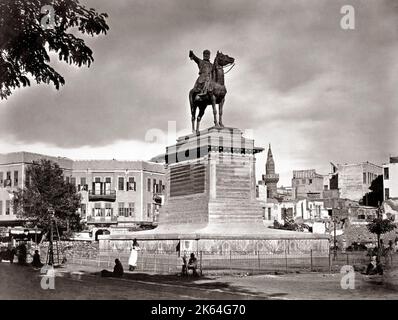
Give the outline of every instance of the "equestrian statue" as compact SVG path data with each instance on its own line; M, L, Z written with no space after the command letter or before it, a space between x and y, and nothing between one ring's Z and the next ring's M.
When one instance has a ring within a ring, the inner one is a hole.
M225 96L227 92L224 82L224 68L230 65L234 66L234 58L228 56L218 51L213 63L210 62L210 50L203 50L203 59L198 58L191 49L189 53L189 58L197 63L199 70L199 76L195 83L194 87L189 91L189 97L192 119L192 133L199 133L200 122L208 105L212 105L213 110L214 122L215 127L221 128L224 127L222 121L223 107L225 100ZM218 104L219 118L217 121L217 113L216 104ZM199 109L199 113L196 118L196 110ZM195 118L196 120L196 129L195 126Z

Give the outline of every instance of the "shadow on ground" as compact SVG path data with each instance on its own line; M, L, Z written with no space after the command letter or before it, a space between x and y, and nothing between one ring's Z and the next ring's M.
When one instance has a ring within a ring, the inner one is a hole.
M253 291L251 291L239 286L235 286L225 282L218 281L214 278L203 276L193 277L195 276L167 275L158 274L136 273L125 273L121 279L131 281L138 281L150 283L155 284L163 284L175 286L181 286L192 289L211 290L221 291L227 293L235 294L239 294L254 295ZM91 272L86 274L97 277L101 277L100 272ZM109 279L112 281L118 278L104 278ZM279 294L283 296L283 293ZM80 272L84 272L83 270Z

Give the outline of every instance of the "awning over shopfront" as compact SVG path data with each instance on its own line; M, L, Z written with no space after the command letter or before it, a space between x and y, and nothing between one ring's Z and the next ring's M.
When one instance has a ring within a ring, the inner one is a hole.
M19 228L13 228L9 230L10 235L19 235L26 234L24 235L33 234L41 234L42 232L41 230L37 229Z

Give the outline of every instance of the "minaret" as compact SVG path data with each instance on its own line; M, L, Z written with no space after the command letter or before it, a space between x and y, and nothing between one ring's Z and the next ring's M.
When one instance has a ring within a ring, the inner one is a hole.
M275 165L271 149L271 145L269 143L269 146L266 164L265 168L265 172L266 174L262 176L262 180L263 180L267 187L267 198L274 198L277 194L277 183L279 180L279 174L275 174Z

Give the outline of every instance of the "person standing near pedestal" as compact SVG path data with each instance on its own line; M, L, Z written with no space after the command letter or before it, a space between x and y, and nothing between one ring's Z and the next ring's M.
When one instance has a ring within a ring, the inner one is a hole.
M138 253L139 250L141 250L138 243L136 239L134 239L132 248L128 263L129 265L129 271L134 271L137 265Z

